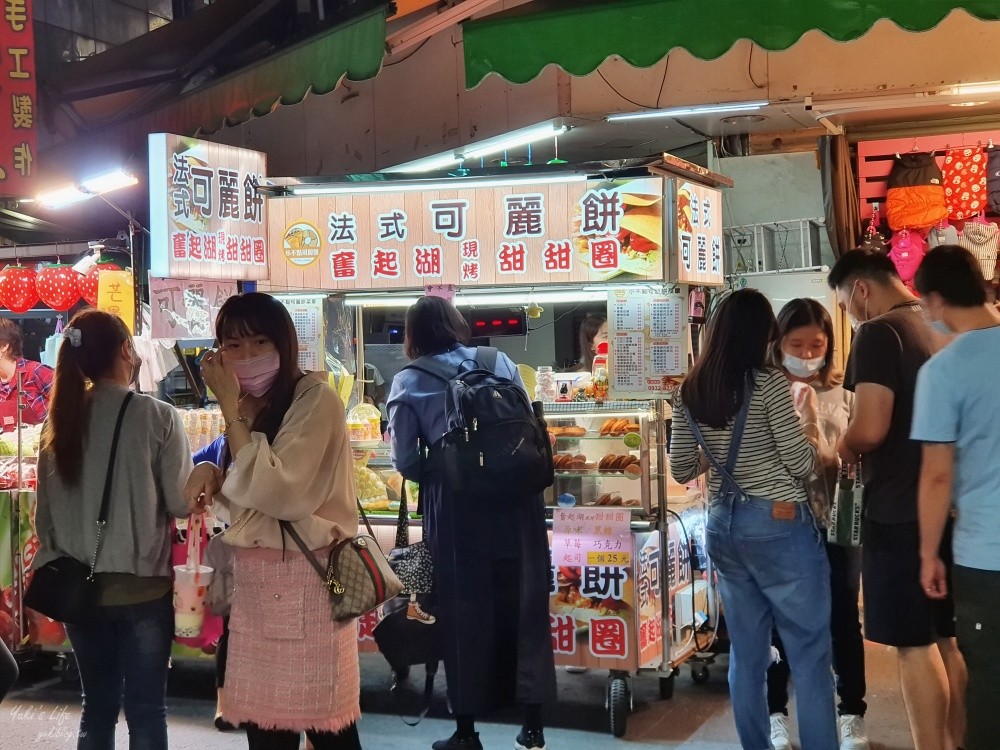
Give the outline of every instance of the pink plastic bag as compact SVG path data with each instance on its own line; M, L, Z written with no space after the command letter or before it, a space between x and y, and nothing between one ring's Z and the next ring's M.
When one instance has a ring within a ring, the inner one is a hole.
M190 648L200 649L208 653L212 653L223 632L223 623L221 617L206 612L201 635L196 638L174 638L177 643ZM171 527L172 535L171 566L182 565L186 564L188 547L186 540L181 541L175 524L172 522ZM204 551L209 537L207 528L202 523L201 527L202 541L200 558L204 559Z

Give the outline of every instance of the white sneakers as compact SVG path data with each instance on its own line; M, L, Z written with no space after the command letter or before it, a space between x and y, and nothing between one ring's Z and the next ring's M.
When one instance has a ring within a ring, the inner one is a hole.
M846 715L838 717L838 732L841 744L839 750L871 750L867 736L864 718L857 715ZM770 715L770 734L773 750L792 750L788 720L785 715L778 713Z
M780 713L770 715L770 733L773 750L792 750L792 746L790 738L788 722L788 717Z
M841 750L870 750L870 746L868 741L864 718L858 715L845 715L838 718L838 726L841 745Z

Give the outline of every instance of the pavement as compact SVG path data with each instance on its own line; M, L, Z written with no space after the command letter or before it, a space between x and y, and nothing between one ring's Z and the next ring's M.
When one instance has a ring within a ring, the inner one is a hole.
M709 681L695 685L687 668L682 668L672 700L660 700L656 676L640 675L633 680L634 709L625 738L617 740L610 736L604 702L608 673L593 671L580 675L558 670L559 702L546 713L546 737L549 750L598 750L655 746L672 750L738 750L726 682L726 657L721 657L711 668ZM0 750L67 750L74 747L80 710L78 688L63 683L53 672L29 666L19 685L0 707ZM359 727L364 750L428 750L433 741L449 736L454 729L445 704L443 675L439 676L431 715L415 729L402 723L388 694L389 670L379 655L362 655L362 707L365 714ZM177 664L171 671L168 706L171 750L233 749L247 748L243 733L221 734L212 725L215 703L211 664ZM908 750L912 747L892 656L886 648L868 644L868 724L874 750ZM477 726L486 750L511 750L518 727L517 714L495 716ZM123 719L118 728L118 748L128 748L127 731ZM422 685L422 677L416 669L414 682Z

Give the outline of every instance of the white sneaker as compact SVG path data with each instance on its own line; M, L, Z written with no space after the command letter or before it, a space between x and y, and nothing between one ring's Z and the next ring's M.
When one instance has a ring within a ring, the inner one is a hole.
M773 750L792 750L792 747L789 732L788 719L785 715L778 713L770 715L770 737Z
M870 750L870 745L868 741L864 717L857 715L845 715L839 717L838 722L839 735L841 744L841 750ZM773 722L772 724L772 735L773 733Z

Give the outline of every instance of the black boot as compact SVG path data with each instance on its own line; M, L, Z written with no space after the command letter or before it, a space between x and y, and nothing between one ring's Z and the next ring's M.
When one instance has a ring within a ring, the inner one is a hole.
M447 740L438 741L433 743L432 750L483 750L483 746L479 739L479 734L475 733L470 736L460 736L457 731L452 737Z

